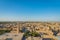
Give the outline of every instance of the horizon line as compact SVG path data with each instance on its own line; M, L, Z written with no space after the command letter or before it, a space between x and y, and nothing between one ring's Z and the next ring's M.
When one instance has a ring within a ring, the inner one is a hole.
M60 22L60 21L0 21L1 22Z

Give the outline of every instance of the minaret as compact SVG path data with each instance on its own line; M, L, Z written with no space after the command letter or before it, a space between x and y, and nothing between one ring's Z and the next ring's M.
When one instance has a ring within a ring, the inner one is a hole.
M20 25L18 21L16 27L17 25L17 34L18 34L20 29Z

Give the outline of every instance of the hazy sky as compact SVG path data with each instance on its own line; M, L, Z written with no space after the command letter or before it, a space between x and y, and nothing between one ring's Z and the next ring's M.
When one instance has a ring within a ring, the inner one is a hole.
M60 21L60 1L58 0L0 0L0 21Z

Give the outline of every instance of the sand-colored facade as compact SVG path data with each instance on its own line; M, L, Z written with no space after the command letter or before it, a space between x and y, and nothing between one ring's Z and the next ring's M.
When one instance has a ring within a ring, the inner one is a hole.
M53 36L53 32L50 30L52 29L56 31L60 30L60 23L58 22L27 22L19 23L21 22L18 22L14 23L10 24L12 23L7 24L9 23L5 24L0 24L1 27L2 25L6 27L4 28L0 28L0 30L3 29L1 30L6 29L12 30L11 31L11 33L15 34L19 34L21 32L18 30L22 30L22 27L25 27L27 30L32 31L32 30L37 32L40 33L46 33L48 35L44 35L41 37L46 38L53 38L54 40L55 36ZM56 38L56 40L57 40L57 39Z

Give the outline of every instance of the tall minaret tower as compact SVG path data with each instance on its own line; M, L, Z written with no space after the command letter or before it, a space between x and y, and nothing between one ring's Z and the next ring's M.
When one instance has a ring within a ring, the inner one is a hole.
M17 25L17 35L19 33L20 27L20 23L18 21L16 27Z

